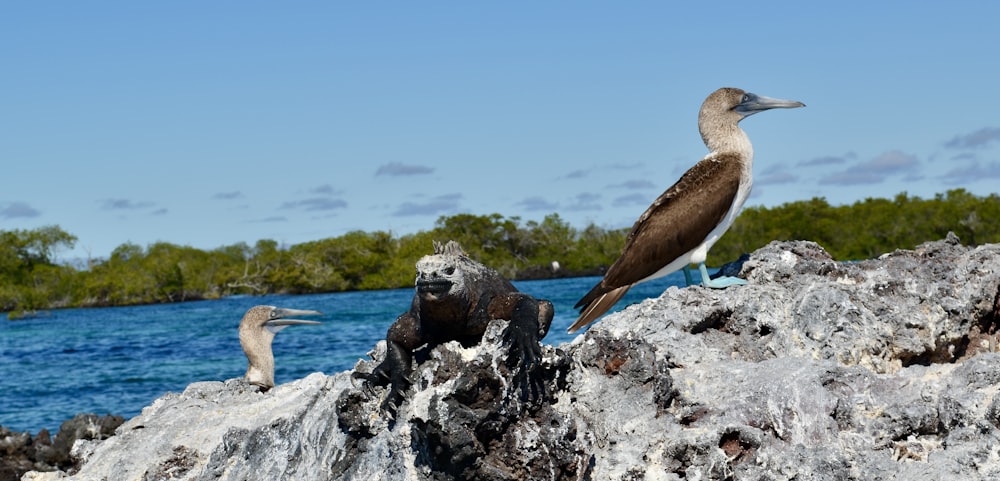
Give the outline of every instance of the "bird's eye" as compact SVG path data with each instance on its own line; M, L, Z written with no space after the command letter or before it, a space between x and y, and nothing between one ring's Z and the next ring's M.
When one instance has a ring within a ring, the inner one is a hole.
M748 102L751 98L752 97L748 94L744 94L742 97L741 102Z
M448 267L443 270L443 271L445 274L446 275L450 275L454 274L455 270L455 268L453 267Z

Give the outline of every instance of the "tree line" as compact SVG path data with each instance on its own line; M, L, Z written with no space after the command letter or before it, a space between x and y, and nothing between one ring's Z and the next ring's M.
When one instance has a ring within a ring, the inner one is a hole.
M432 240L457 240L472 257L512 279L599 274L619 255L629 229L605 229L592 224L578 230L553 213L539 222L498 215L459 214L439 218L431 230L399 236L386 232L352 231L341 236L287 246L261 239L253 245L238 243L208 251L159 241L144 247L133 243L120 244L107 258L92 260L82 267L56 261L56 252L74 247L76 237L54 225L31 230L0 231L0 310L12 318L43 309L143 304L217 298L234 294L309 293L412 287L415 261L432 251ZM775 240L811 239L826 248L836 259L851 260L871 258L898 248L911 248L924 241L940 239L952 230L967 244L1000 243L1000 196L977 197L959 188L926 200L901 193L892 199L869 198L850 205L832 206L820 197L771 207L748 207L709 254L709 264L720 265Z

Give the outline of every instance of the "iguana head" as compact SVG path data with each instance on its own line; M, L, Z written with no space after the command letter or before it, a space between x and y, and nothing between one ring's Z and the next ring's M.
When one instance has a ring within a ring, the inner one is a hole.
M483 269L481 265L469 259L458 243L453 240L443 245L434 241L434 254L422 257L417 263L416 289L417 293L422 299L430 301L438 301L450 298L468 299L470 293L468 280L471 274L477 273Z

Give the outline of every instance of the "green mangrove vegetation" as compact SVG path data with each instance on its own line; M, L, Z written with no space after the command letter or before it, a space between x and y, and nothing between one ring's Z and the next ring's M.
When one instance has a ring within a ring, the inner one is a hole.
M554 213L537 222L496 214L486 215L461 214L439 218L432 230L399 236L386 232L350 232L341 236L286 246L271 240L234 244L209 251L162 242L144 246L128 243L120 245L106 258L88 260L84 266L57 261L56 252L74 247L76 237L54 225L31 230L0 230L0 310L12 318L44 309L174 302L239 294L308 293L412 287L415 261L431 252L432 241L453 239L461 243L472 257L514 279L597 274L617 258L629 229L607 229L592 225L577 230ZM911 248L922 242L942 238L951 230L966 244L1000 243L1000 198L995 194L980 198L960 189L926 199L900 194L892 199L869 198L850 205L832 206L821 197L772 207L748 207L709 254L709 264L722 265L775 240L805 239L817 242L839 260L868 259L899 248ZM560 263L556 272L553 261Z

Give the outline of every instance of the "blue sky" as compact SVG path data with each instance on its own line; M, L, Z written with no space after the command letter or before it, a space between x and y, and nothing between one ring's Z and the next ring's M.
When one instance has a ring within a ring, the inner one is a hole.
M124 241L143 245L163 241L205 249L268 238L290 245L361 230L403 234L430 229L440 215L499 213L533 221L555 212L577 228L591 223L610 228L630 226L649 203L706 153L696 128L697 110L715 88L733 85L762 95L804 101L806 109L766 111L742 122L755 147L755 187L748 204L770 206L819 196L836 205L904 192L923 197L959 187L984 196L1000 186L1000 28L1000 2L763 2L706 2L678 7L667 2L119 2L9 2L0 7L0 179L0 229L28 229L55 224L78 237L75 250L59 253L63 258L105 257Z

